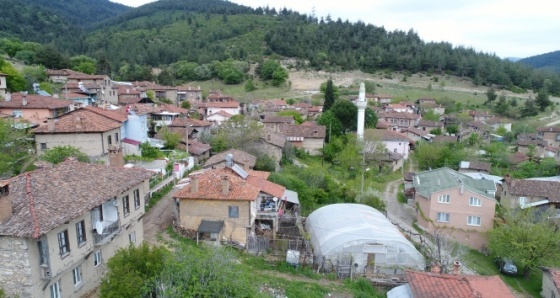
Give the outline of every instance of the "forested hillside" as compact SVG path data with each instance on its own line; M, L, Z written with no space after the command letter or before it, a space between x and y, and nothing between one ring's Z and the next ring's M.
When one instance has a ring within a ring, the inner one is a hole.
M37 6L25 6L20 9L35 11L45 26L55 25L44 32L55 37L39 39L40 34L30 29L18 35L22 41L33 40L51 44L58 48L62 55L68 57L84 54L92 58L91 63L97 63L97 72L109 73L120 78L149 79L148 66L163 68L165 77L161 79L166 83L180 83L190 80L203 80L213 77L224 78L218 74L221 63L231 59L227 64L237 70L236 78L230 83L239 83L238 74L246 73L248 63L262 62L263 57L279 59L283 57L293 58L297 62L294 67L330 71L358 69L369 73L382 69L403 71L410 73L423 72L454 75L472 78L476 85L493 85L517 92L546 89L549 94L560 95L560 79L558 75L542 71L535 71L523 64L502 60L492 54L477 52L471 48L455 47L448 43L426 43L413 31L388 31L383 28L361 22L351 23L347 21L318 18L283 9L279 11L267 7L255 9L220 0L161 0L119 14L92 27L84 27L82 35L78 29L69 33L73 25L40 10ZM24 26L36 27L35 16L23 20ZM22 5L22 1L47 2L36 0L5 0ZM86 6L79 6L83 1L73 0L80 10L88 11ZM37 63L29 52L27 61ZM50 4L50 8L63 9L54 4Z
M560 51L556 51L540 55L530 57L519 60L518 62L535 68L553 71L560 74Z

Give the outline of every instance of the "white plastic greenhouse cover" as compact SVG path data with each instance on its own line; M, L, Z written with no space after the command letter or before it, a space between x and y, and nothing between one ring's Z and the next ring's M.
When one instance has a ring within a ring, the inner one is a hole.
M306 228L311 237L311 243L314 249L316 256L334 256L368 244L379 244L396 249L401 256L409 261L399 262L402 265L424 269L424 258L416 249L386 217L379 211L369 206L360 204L332 204L318 209L309 215L306 222Z

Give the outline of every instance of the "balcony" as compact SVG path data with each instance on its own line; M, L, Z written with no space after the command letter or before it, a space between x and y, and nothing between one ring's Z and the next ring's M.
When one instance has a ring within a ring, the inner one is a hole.
M118 219L114 222L108 222L106 221L100 222L96 225L96 229L93 231L94 237L94 242L96 246L103 245L110 241L110 237L118 232L120 227L120 223ZM102 231L100 232L98 231L98 227L100 230L102 226Z

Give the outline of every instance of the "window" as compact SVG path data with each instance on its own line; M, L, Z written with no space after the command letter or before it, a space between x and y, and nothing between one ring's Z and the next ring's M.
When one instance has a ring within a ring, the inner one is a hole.
M481 217L477 216L468 216L468 219L467 224L473 226L480 226L481 224Z
M476 206L480 207L481 205L481 199L479 198L471 197L469 201L469 205L472 206Z
M123 212L125 217L129 215L130 211L129 204L129 196L127 195L122 198L123 204Z
M50 286L50 294L51 298L61 298L62 296L61 297L60 285L60 281L58 281L56 282Z
M12 117L15 118L22 118L23 116L23 112L20 110L13 110L12 113Z
M118 133L115 133L115 142L118 142L119 141L119 137Z
M37 241L38 245L39 255L40 265L47 265L48 267L49 261L48 248L46 239L44 238L42 238Z
M81 265L77 267L73 270L73 276L74 286L80 285L82 281L82 276Z
M59 233L58 234L59 253L62 257L70 252L70 248L68 238L68 232L69 231L65 230Z
M228 206L228 212L229 218L239 218L239 207L237 206Z
M83 220L77 223L76 224L76 231L78 246L79 246L85 243L86 242L85 223Z
M44 151L45 150L47 150L47 144L45 143L40 143L40 149Z
M556 134L556 138L555 136L556 141L560 141L560 134Z
M111 135L108 135L107 138L108 145L112 145L112 140Z
M102 257L101 250L99 250L94 253L94 267L96 267L102 263Z
M136 189L134 192L134 203L135 209L136 209L140 208L141 204L140 200L140 196L139 189Z
M441 203L445 203L449 204L450 202L450 195L440 195L438 198L438 202Z
M133 232L129 234L129 241L131 244L136 242L136 235L134 230Z
M519 201L520 207L524 207L524 206L526 203L526 197L519 197Z
M437 214L436 221L441 222L449 222L449 213L444 213L438 212Z

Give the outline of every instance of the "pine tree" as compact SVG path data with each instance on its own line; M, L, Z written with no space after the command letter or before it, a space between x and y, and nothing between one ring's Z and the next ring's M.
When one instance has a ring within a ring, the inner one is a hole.
M324 101L323 112L328 111L333 105L335 100L334 89L333 83L331 79L329 79L326 86L325 93Z

